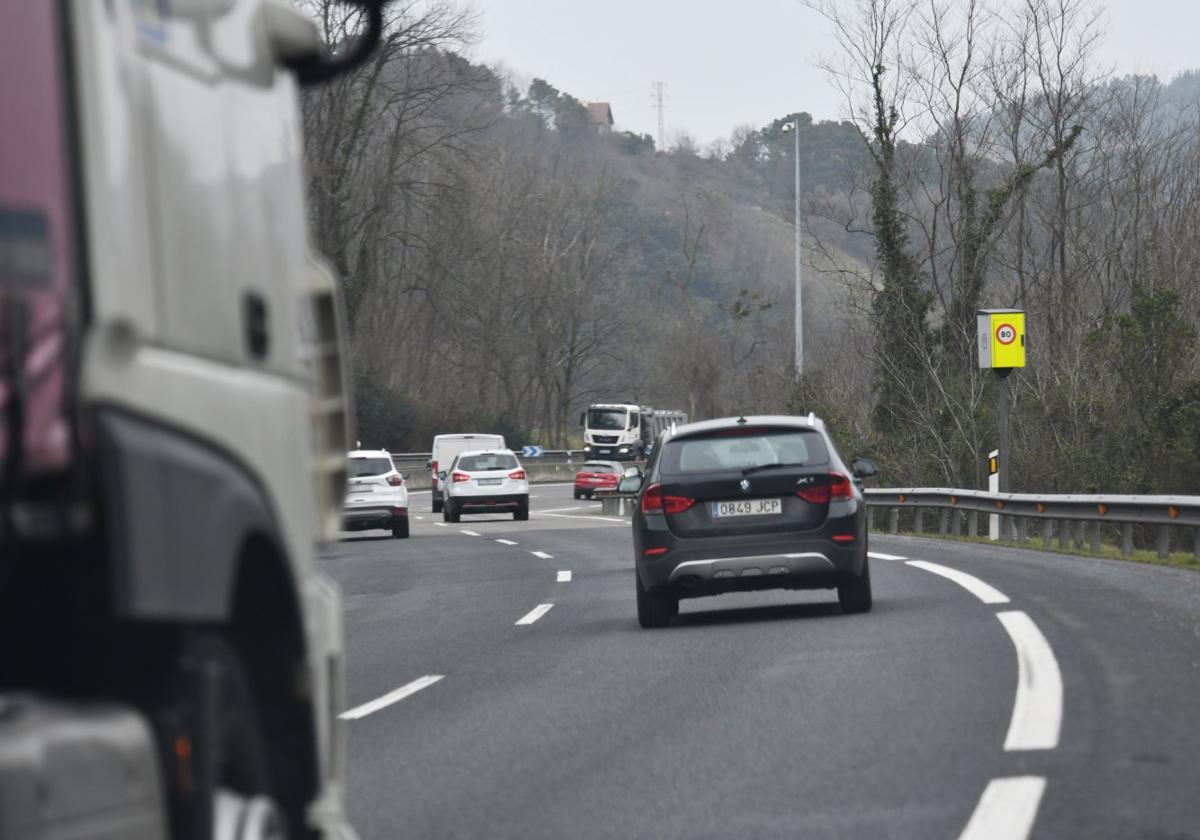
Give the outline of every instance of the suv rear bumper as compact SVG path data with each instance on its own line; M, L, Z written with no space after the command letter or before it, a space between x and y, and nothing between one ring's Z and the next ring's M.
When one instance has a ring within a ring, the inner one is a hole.
M805 535L779 535L757 538L681 538L664 534L666 527L662 516L646 517L648 529L653 536L646 539L635 538L636 564L639 576L647 590L669 590L680 597L697 597L727 592L769 589L808 589L831 588L861 574L866 554L865 517L859 513L832 521L819 531ZM657 556L646 556L643 551L650 546L666 547L669 551ZM852 542L834 542L829 536L834 533L855 535Z
M388 506L365 507L344 509L342 515L343 528L348 531L374 529L384 529L391 528L394 522L407 520L408 512L406 508L399 508Z
M450 496L447 501L455 509L463 511L515 510L528 505L529 496L526 492L522 494L471 495Z

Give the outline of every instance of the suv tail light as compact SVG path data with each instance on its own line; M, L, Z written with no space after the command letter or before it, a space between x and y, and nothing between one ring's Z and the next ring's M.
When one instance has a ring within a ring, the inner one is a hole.
M526 472L522 469L518 469L508 473L508 479L520 481L526 480Z
M404 485L404 481L402 477L398 474L396 475L392 475L387 478L387 483L393 487L402 486Z
M836 472L830 472L828 482L811 486L798 491L796 495L804 501L814 504L827 504L832 501L845 501L852 498L852 489L849 479L845 476Z
M684 512L694 504L694 500L686 497L672 496L663 496L661 484L656 483L647 488L643 494L641 502L641 509L643 513L657 513L676 514Z
M436 476L438 472L438 463L436 460L432 460L430 466L430 468L433 475Z
M470 481L470 475L466 473L456 471L451 474L452 483L458 483Z

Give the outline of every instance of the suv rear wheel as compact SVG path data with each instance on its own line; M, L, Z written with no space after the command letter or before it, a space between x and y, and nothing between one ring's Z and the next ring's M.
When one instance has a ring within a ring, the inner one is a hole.
M666 627L671 619L678 614L679 600L665 593L653 593L647 592L643 585L640 577L635 570L638 621L641 627L646 629Z
M520 503L517 509L513 513L513 517L515 521L527 521L529 518L529 502L527 496L524 501Z
M443 511L443 505L435 486L431 491L432 503L432 513L439 513Z
M392 528L392 534L394 538L409 538L409 522L407 518L398 518L393 521Z
M447 500L444 504L444 519L451 523L456 523L460 522L462 513L452 501Z
M864 556L862 571L860 575L838 586L838 599L844 613L864 613L870 611L873 603L868 558Z

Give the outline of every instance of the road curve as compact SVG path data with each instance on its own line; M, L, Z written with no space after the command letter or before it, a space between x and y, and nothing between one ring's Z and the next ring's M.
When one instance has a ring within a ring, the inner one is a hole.
M327 549L321 564L342 586L345 601L349 807L362 837L620 837L1175 838L1200 837L1200 805L1192 794L1200 738L1189 711L1200 696L1200 576L1186 571L929 540L873 537L875 609L868 615L843 616L832 592L751 593L685 602L677 622L664 631L642 631L635 618L629 525L596 515L598 504L572 500L569 486L539 486L529 523L501 517L469 517L451 526L422 511L426 497L415 493L411 539L357 535Z

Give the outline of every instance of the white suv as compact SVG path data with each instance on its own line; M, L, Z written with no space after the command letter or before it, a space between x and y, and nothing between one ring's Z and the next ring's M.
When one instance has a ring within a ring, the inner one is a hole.
M507 449L463 451L455 457L448 470L439 473L443 490L442 510L444 521L457 523L463 513L512 512L514 520L527 521L529 514L529 487L526 474L512 451Z
M395 538L409 537L408 498L404 475L397 471L389 453L384 450L357 450L349 453L348 489L343 512L343 523L345 530L390 529Z

